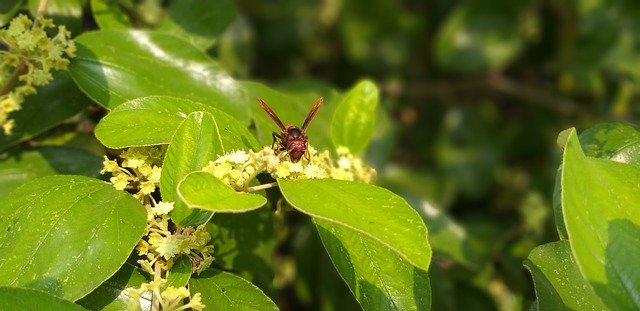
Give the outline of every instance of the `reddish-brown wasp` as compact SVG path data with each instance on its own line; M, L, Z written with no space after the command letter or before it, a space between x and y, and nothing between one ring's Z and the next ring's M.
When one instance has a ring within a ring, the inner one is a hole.
M298 162L304 154L307 160L310 159L307 147L308 138L305 133L305 131L309 124L316 114L323 102L323 98L321 96L315 103L307 115L301 128L291 124L285 125L282 122L272 109L261 99L257 98L258 103L279 127L281 131L281 135L275 132L271 133L274 140L274 149L278 149L280 151L286 150L290 156L292 162ZM278 139L280 139L278 147L275 147Z

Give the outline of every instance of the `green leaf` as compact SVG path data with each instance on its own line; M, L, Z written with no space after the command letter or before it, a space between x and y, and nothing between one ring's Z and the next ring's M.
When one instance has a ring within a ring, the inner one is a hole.
M146 213L138 201L126 192L118 191L110 184L97 180L80 176L47 176L26 183L9 194L0 204L0 253L3 257L0 261L0 285L27 287L38 289L68 300L76 300L86 295L115 273L125 261L143 234L146 224Z
M0 27L4 26L4 25L9 23L9 22L21 8L23 0L6 0L1 2L0 3Z
M171 2L168 8L168 15L158 29L158 31L162 31L180 38L189 42L200 49L205 50L215 43L217 39L235 18L235 13L234 2L230 0L180 0Z
M93 177L97 177L102 166L102 159L81 149L62 147L44 147L33 150L16 153L10 153L0 157L0 200L11 191L27 181L40 177L57 174L78 174Z
M127 295L125 289L130 287L139 288L141 284L148 281L142 271L129 263L125 263L114 275L89 294L76 302L88 309L93 310L112 311L127 310L127 303L134 298ZM151 305L151 300L146 300L148 305ZM143 299L148 298L143 295Z
M478 268L482 265L480 256L472 246L472 242L465 227L455 221L445 213L435 206L426 201L422 201L418 210L425 220L429 229L429 242L435 253L441 256L452 259L470 269Z
M33 289L27 288L20 288L0 286L0 310L20 310L27 311L31 310L35 311L48 310L87 310L82 307L70 301L62 299L48 293Z
M76 86L70 76L65 72L57 72L53 74L55 79L45 86L37 88L37 94L26 97L21 110L15 112L10 115L11 118L15 119L16 125L11 136L0 135L0 151L4 150L20 142L28 140L37 135L61 123L81 111L89 102L89 101Z
M285 198L294 208L317 219L325 220L335 224L340 225L373 238L406 259L414 266L427 271L431 257L431 249L427 241L427 229L419 215L405 200L386 189L368 184L328 179L318 180L287 180L279 179L278 183Z
M215 116L218 132L213 131L209 135L219 134L226 144L239 145L235 142L241 142L242 149L259 149L259 144L245 126L226 113L213 107L186 99L164 96L151 96L132 100L119 105L100 121L95 131L96 137L105 145L111 148L123 148L133 146L140 146L164 144L168 144L179 126L190 113L198 111L207 112Z
M207 224L207 229L211 234L215 252L216 263L221 265L226 271L233 271L242 277L254 283L269 294L273 294L275 290L273 281L274 277L274 254L276 250L276 244L274 228L274 214L271 208L261 208L249 212L234 214L216 213Z
M215 310L278 310L277 306L259 289L254 285L242 278L229 273L217 270L206 270L198 276L194 276L189 282L192 293L201 293L202 301L208 309Z
M336 109L331 124L331 135L334 146L344 146L349 148L352 153L359 154L363 152L367 146L372 136L374 127L377 107L379 99L378 90L375 84L366 80L359 83L348 92L346 93Z
M190 99L209 104L230 114L244 124L249 124L248 101L239 85L215 62L203 52L186 42L170 35L156 32L113 30L103 30L84 33L76 39L77 47L77 57L73 59L70 65L70 71L77 84L87 95L100 104L111 109L129 100L152 95L166 95Z
M100 29L128 29L133 27L126 13L120 7L117 1L107 0L91 0L90 4L92 15Z
M575 130L572 130L564 150L561 176L562 190L561 198L563 213L572 253L584 276L609 308L619 310L640 308L640 296L633 294L640 292L640 274L635 264L640 256L640 208L636 202L640 202L640 167L606 160L586 157L581 149Z
M166 289L171 286L177 288L186 286L192 274L192 263L188 256L182 255L176 258L167 278L167 283L162 287Z
M587 156L608 159L618 162L633 164L640 164L640 131L632 125L620 122L610 122L597 125L586 130L582 133L579 136L582 147Z
M237 192L210 173L201 171L199 172L193 172L184 177L178 185L178 195L182 201L190 208L196 208L208 211L215 212L240 213L256 209L266 204L267 201L265 197L260 195L247 193Z
M53 19L54 23L57 25L66 25L67 30L71 31L73 35L78 35L82 30L82 14L83 10L82 5L83 0L48 0L44 12L45 17ZM40 2L40 0L29 0L29 10L32 16L35 16Z
M605 310L606 308L585 279L583 278L577 265L571 254L569 242L565 240L546 244L539 246L532 250L524 264L527 269L531 272L534 282L537 299L538 310L557 310L561 309L572 310Z
M202 224L209 217L211 213L200 210L189 209L185 204L180 201L176 191L179 182L188 174L194 171L199 171L211 161L224 154L234 150L247 149L247 139L240 139L244 136L235 133L241 132L235 125L216 115L205 112L193 112L185 119L174 134L164 159L163 170L160 181L160 187L163 200L177 202L171 215L174 221L181 226Z
M355 232L346 227L324 220L314 219L317 228L323 243L336 268L347 284L364 310L430 310L431 296L429 278L427 272L415 267L405 259L380 242L361 232Z

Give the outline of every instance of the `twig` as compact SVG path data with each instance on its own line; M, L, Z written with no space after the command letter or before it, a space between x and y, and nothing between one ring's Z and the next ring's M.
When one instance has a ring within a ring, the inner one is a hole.
M461 94L475 94L475 98L479 94L485 94L495 92L521 100L526 101L564 115L571 115L580 110L579 106L576 102L541 88L529 86L512 79L500 73L493 73L478 79L459 79L455 81L422 81L407 85L409 86L403 91L410 95L417 96L430 96L442 98L455 98Z
M262 190L274 187L277 187L277 182L273 182L271 183L263 184L256 186L248 187L246 188L247 192L253 192Z
M156 311L160 310L160 303L159 299L161 298L156 295L156 290L152 291L151 310ZM154 280L160 278L161 271L161 267L158 261L157 260L154 264Z
M40 0L36 13L36 24L38 21L38 17L42 17L46 8L48 0Z
M27 66L25 65L24 61L21 61L14 71L10 78L8 80L5 84L0 91L0 96L6 95L7 94L13 90L14 86L18 80L20 76L24 74L27 70Z

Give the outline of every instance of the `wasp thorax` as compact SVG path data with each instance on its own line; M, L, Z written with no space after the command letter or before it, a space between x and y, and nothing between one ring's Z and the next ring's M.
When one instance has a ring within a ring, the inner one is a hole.
M291 127L293 128L289 128L288 131L287 130L289 136L296 139L301 137L302 135L302 134L301 130L295 127Z

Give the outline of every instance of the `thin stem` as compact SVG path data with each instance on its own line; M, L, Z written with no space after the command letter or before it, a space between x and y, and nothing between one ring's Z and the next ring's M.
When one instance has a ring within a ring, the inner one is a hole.
M23 60L21 61L11 76L0 91L0 96L6 95L7 94L12 91L14 87L20 76L27 72L27 67Z
M248 187L246 188L247 192L253 192L262 190L274 187L277 187L277 182L273 182L271 183L263 184L256 186Z
M38 17L42 17L46 8L48 0L40 0L36 13L36 21L34 24L34 25L38 23Z
M151 309L152 311L156 311L160 310L160 297L156 290L154 290L152 296L152 302ZM158 279L160 277L161 271L161 267L157 261L154 264L154 280Z

